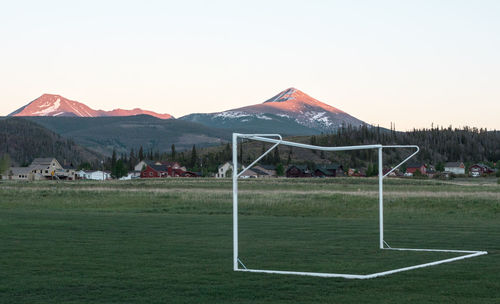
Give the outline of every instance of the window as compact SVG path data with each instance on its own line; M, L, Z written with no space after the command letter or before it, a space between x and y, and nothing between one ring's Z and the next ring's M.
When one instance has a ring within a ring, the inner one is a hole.
M150 174L148 175L153 176L153 173L151 172L148 173Z

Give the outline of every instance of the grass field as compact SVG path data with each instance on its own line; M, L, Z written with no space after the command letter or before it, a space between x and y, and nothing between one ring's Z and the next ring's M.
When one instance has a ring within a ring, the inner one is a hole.
M486 250L488 255L368 280L351 280L232 272L232 220L231 181L211 179L168 179L155 181L54 183L50 182L22 183L0 182L0 303L500 303L500 187L494 179L460 180L445 182L426 180L386 180L385 239L392 247ZM378 224L377 179L334 179L240 180L240 256L248 268L366 274L457 256L451 253L398 252L378 250Z

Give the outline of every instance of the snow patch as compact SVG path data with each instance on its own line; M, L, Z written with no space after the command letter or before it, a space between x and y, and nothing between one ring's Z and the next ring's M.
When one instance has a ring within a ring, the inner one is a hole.
M225 119L234 119L251 116L251 115L248 114L243 112L233 111L225 111L227 112L222 112L217 114L212 118L220 118L218 117Z
M272 120L272 118L268 117L263 114L258 114L255 116L259 119L266 120Z
M276 114L277 116L285 118L291 118L289 115L285 114Z
M61 102L60 98L57 98L57 99L51 106L50 103L46 103L40 106L40 108L45 108L40 110L32 113L32 115L45 116L46 116L50 113L56 111L60 106Z

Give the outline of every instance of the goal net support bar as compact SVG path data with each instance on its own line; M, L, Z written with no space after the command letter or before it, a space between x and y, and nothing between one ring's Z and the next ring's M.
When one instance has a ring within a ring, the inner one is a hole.
M279 274L300 275L322 277L338 277L350 279L367 279L379 277L399 272L411 270L474 257L487 254L487 251L477 251L455 250L431 249L390 248L384 240L384 217L383 208L384 204L383 187L383 179L393 172L419 152L419 147L415 145L383 145L379 144L350 146L326 147L293 142L283 140L281 134L245 134L233 133L232 141L233 157L233 171L232 175L233 189L233 270L236 271ZM251 168L275 148L280 145L283 145L300 148L330 152L341 151L363 150L376 149L378 153L379 217L379 248L386 250L459 253L464 255L452 258L397 269L365 275L353 274L302 272L290 271L268 270L248 269L239 258L238 245L238 180L241 175ZM238 161L237 148L238 138L259 141L274 144L249 165L238 172ZM389 149L392 148L412 148L416 151L402 161L385 174L383 172L383 149ZM243 268L239 268L240 264Z

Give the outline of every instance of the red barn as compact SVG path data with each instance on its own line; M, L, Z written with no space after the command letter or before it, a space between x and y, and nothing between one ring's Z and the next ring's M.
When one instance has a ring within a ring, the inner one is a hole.
M159 178L166 177L168 176L168 172L167 168L163 165L156 165L150 164L152 165L147 165L145 169L141 172L141 178Z
M407 167L406 172L408 173L415 174L415 173L418 169L420 172L421 173L425 175L427 170L425 164L409 164Z

